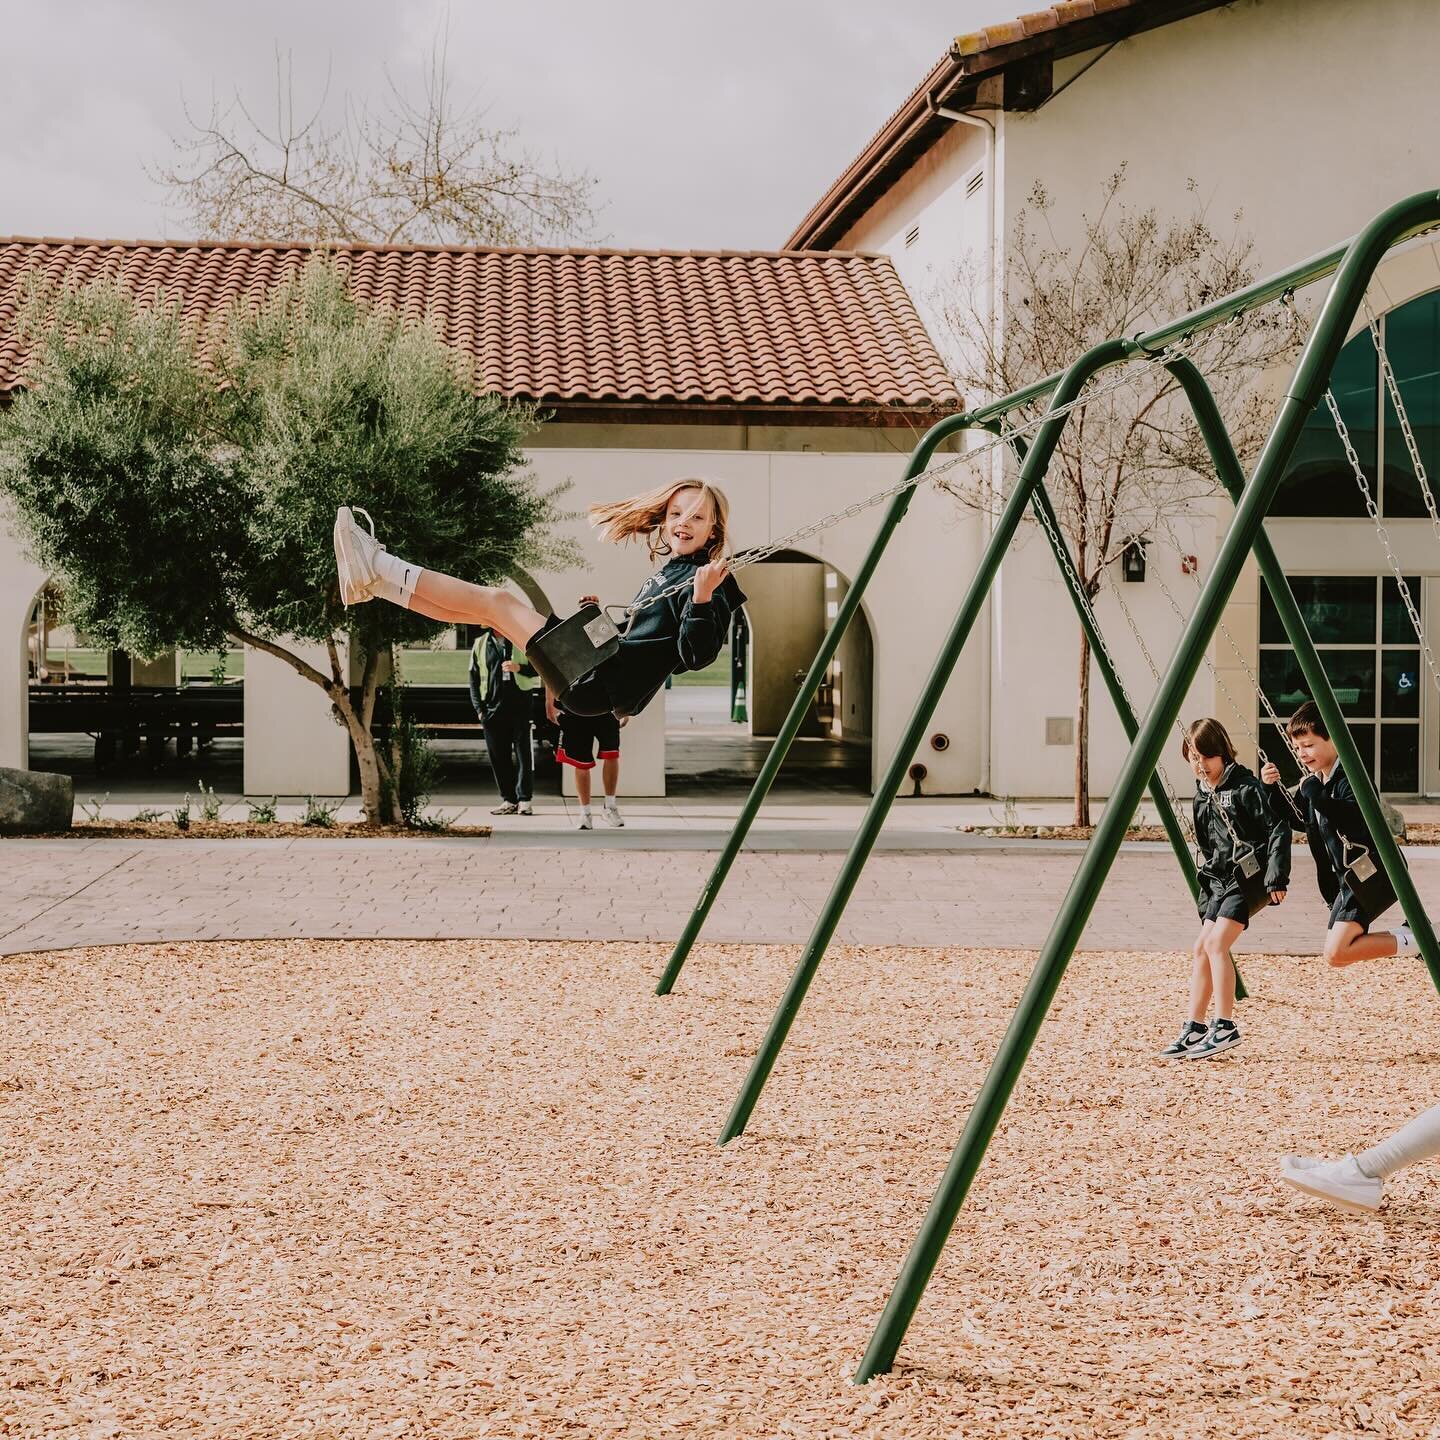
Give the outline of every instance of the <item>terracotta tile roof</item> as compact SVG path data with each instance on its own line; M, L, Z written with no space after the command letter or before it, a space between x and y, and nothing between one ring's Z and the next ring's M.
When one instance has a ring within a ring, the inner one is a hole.
M978 106L976 91L982 81L1024 61L1046 56L1057 58L1107 44L1227 4L1231 0L1068 0L955 38L950 47L797 226L786 242L787 250L821 250L834 245L859 216L917 158L948 130L950 122L935 113L939 105L954 109L993 108L994 100Z
M332 249L357 297L417 317L430 315L447 342L473 355L477 388L563 407L568 403L724 407L826 407L914 411L959 403L952 381L888 258L844 253L708 253L605 250L339 246ZM160 289L180 300L187 319L199 326L237 296L257 297L300 268L312 249L280 244L122 242L0 238L0 392L21 383L25 361L12 325L20 278L32 268L80 282L115 274L135 293L148 296Z

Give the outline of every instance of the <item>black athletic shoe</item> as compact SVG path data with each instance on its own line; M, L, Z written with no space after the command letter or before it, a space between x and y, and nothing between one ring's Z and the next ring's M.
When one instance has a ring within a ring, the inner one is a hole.
M1211 1058L1237 1046L1241 1041L1241 1036L1237 1026L1233 1022L1216 1021L1201 1042L1187 1052L1185 1058Z
M1169 1060L1187 1057L1195 1047L1207 1038L1209 1031L1208 1026L1202 1022L1186 1022L1179 1035L1158 1054L1157 1058Z

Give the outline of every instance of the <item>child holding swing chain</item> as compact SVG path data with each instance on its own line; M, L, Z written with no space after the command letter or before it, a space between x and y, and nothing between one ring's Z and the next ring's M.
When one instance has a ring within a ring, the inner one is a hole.
M686 477L627 500L591 506L589 514L603 539L616 542L643 538L653 559L666 560L637 593L616 652L551 700L572 715L628 717L645 709L671 674L712 664L727 639L732 616L746 598L728 571L728 500L715 484ZM474 584L394 557L356 521L349 506L337 511L334 541L342 600L347 606L380 597L444 623L487 625L523 651L562 622L554 615L544 616L520 598L500 588Z

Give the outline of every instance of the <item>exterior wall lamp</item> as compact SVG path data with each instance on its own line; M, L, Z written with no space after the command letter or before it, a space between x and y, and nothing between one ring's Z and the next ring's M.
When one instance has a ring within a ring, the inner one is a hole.
M1146 579L1146 541L1139 536L1127 541L1123 549L1121 560L1123 580L1127 582L1140 583Z

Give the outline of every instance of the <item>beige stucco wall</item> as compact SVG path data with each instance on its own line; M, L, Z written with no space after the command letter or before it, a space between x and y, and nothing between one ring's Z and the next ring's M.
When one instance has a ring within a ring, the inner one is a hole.
M778 733L799 689L794 678L796 671L807 672L824 636L824 568L818 564L776 563L756 567L744 573L740 580L747 594L751 631L747 677L747 694L750 728L756 736L772 737ZM820 734L813 718L799 731L803 736Z
M1432 82L1440 57L1440 26L1431 0L1238 0L1231 5L1057 64L1056 91L1092 61L1094 66L1034 114L988 112L997 125L995 165L981 190L987 212L965 190L987 153L984 133L959 125L865 214L840 243L889 254L943 344L934 305L967 249L983 245L992 203L1001 247L1034 184L1045 184L1059 240L1075 240L1107 177L1125 161L1127 202L1180 216L1195 207L1190 178L1222 235L1240 209L1239 228L1254 236L1257 273L1276 271L1348 237L1388 203L1437 184L1432 139L1440 130L1440 94ZM1044 717L1073 715L1078 655L1077 625L1042 541L1024 540L1002 570L987 617L990 672L988 787L998 794L1067 794L1073 766L1069 749L1044 745ZM1384 562L1371 526L1363 522L1278 519L1268 525L1286 567L1314 573L1378 573ZM1211 653L1220 677L1247 715L1239 717L1203 670L1186 708L1255 724L1253 689L1226 642L1218 640ZM1440 285L1440 263L1429 246L1390 261L1372 294L1378 309ZM1124 592L1161 667L1173 650L1179 626L1153 579ZM1103 794L1128 749L1096 676L1092 755L1094 788ZM1154 684L1114 601L1101 598L1100 617L1140 706ZM1227 628L1255 663L1258 581L1251 565L1226 615ZM1391 525L1405 566L1433 577L1440 568L1427 522L1399 521ZM1190 520L1203 573L1228 522L1229 502L1215 501ZM1192 583L1166 571L1177 598L1193 603ZM1152 547L1151 564L1177 565ZM1430 716L1428 735L1433 743L1440 717ZM1269 377L1278 396L1284 379Z
M894 455L766 452L690 452L680 464L671 450L537 449L530 453L537 479L544 485L570 482L566 506L579 512L590 502L640 491L687 472L715 478L730 497L732 541L740 549L779 537L894 482L904 463ZM922 487L868 591L863 607L874 642L874 768L882 767L895 744L977 560L977 525L946 496ZM939 709L934 727L950 734L953 744L943 756L926 757L934 793L965 792L980 784L983 724L981 659L978 652L964 659ZM536 576L561 611L589 591L607 603L628 601L652 568L642 547L602 546L578 519L572 524L590 570ZM801 549L852 577L866 554L882 512L876 507L804 541ZM745 589L750 571L737 577Z
M45 579L44 572L27 560L0 514L0 767L28 768L28 698L26 636L29 617L36 597Z

